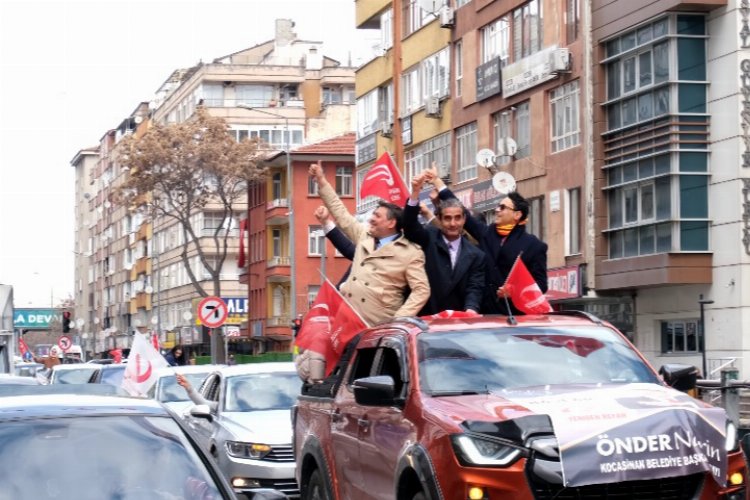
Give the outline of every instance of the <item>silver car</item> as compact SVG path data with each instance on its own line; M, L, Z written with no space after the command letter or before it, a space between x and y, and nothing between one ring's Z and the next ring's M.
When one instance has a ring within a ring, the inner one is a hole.
M195 365L173 366L159 369L156 374L157 380L149 391L148 396L160 402L170 409L178 416L183 416L185 410L189 409L193 404L185 390L177 384L175 374L179 373L185 376L192 386L197 389L200 388L202 383L207 376L214 371L222 367L222 365L208 365Z
M301 382L292 362L276 363L258 363L226 367L218 370L208 376L202 385L200 393L208 404L193 407L187 420L188 424L218 462L220 468L236 491L254 499L258 490L268 488L278 490L291 497L297 497L299 493L295 478L295 462L292 446L292 430L290 410L295 403L301 388Z

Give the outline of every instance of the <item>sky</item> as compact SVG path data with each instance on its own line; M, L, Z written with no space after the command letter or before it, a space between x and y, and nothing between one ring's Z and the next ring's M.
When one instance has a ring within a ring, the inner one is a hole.
M74 168L69 164L79 150L97 145L106 131L117 127L142 101L152 101L155 92L175 68L191 67L274 38L274 19L292 18L299 39L324 41L324 54L345 63L362 61L376 42L373 32L354 29L354 0L101 0L79 1L57 0L0 0L0 284L14 285L14 307L51 307L74 293Z

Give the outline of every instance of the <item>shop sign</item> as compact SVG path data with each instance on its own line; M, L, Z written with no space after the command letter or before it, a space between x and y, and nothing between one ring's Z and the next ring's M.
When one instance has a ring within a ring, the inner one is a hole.
M580 277L580 270L579 266L568 266L566 267L548 269L547 275L548 281L548 292L544 295L550 300L555 300L577 298L581 296Z
M552 79L558 77L558 72L552 70L551 60L552 56L557 49L557 46L552 46L541 50L512 64L508 64L502 71L502 91L505 98L518 94L528 89Z

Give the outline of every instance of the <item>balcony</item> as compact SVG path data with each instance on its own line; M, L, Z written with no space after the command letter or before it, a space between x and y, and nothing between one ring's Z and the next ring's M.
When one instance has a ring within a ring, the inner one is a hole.
M277 198L268 202L266 208L266 223L269 225L277 225L288 224L289 218L289 204L287 198Z
M266 274L268 282L288 282L290 278L291 266L290 257L272 257L267 262L267 270Z
M355 9L356 27L363 29L377 29L380 27L379 20L380 13L384 10L391 4L391 0L356 0L355 5Z
M279 327L290 327L291 323L290 317L286 316L274 316L276 317L266 318L266 325L268 328Z

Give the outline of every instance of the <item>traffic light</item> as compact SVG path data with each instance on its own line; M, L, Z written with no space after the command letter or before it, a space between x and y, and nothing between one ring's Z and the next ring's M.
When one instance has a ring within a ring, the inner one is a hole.
M301 315L292 321L292 326L293 336L296 337L301 327L302 322Z
M64 311L62 314L62 332L65 333L69 333L71 329L71 313L68 311Z

